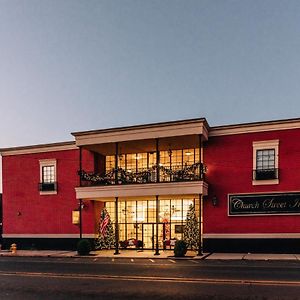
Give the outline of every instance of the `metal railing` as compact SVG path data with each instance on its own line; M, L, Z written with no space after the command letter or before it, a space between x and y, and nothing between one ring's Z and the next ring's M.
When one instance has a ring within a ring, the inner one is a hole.
M271 168L269 169L259 169L253 170L253 180L265 180L278 179L279 177L279 169L275 168Z
M139 169L137 172L130 171L120 168L116 169L112 169L111 171L104 174L88 173L84 171L79 171L78 173L81 178L82 182L87 182L83 185L102 185L125 184L144 184L148 183L169 182L189 181L204 180L205 166L201 163L194 163L196 164L188 165L181 167L167 168L163 166L154 166L150 168Z
M57 182L42 182L44 183L39 183L39 191L57 191Z

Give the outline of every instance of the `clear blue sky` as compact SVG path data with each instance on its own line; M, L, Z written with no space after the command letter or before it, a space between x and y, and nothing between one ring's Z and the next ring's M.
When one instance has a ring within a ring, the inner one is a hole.
M111 127L199 117L206 117L210 125L216 125L296 117L300 117L300 1L252 0L247 1L133 0L82 1L70 0L0 0L0 147L5 147L72 140L70 132Z

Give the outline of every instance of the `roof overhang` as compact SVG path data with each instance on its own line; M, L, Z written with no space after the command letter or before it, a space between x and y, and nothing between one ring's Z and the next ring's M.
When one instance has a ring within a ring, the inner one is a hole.
M209 126L204 118L199 119L195 119L160 123L151 124L107 129L71 133L75 138L77 146L84 146L100 144L106 144L119 142L123 142L147 140L151 140L159 138L167 138L201 135L203 140L207 140L208 136L208 130Z

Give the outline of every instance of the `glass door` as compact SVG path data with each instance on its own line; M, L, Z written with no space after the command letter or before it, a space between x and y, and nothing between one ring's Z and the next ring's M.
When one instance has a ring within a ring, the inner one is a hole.
M142 236L143 242L143 248L148 249L154 249L155 240L155 236L154 225L153 223L144 223L143 226L143 238Z

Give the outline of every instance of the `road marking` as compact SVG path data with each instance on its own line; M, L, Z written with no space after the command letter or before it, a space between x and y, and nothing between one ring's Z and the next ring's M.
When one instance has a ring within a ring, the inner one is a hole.
M93 261L97 261L99 259L96 258L94 259L93 260Z
M135 281L149 281L170 282L174 282L211 284L218 284L253 285L274 286L278 285L289 286L295 286L299 287L300 281L279 281L247 280L225 279L199 278L189 278L167 277L136 276L108 275L76 274L45 273L41 272L8 272L0 271L0 276L9 276L32 277L37 277L60 278L75 279L112 280Z
M189 260L193 263L198 264L198 262L193 260Z
M171 259L169 259L170 262L175 263L177 262Z
M154 260L150 259L149 259L153 264L154 262Z
M112 262L114 262L114 260L116 259L112 258Z
M131 259L131 262L134 262L134 259Z

